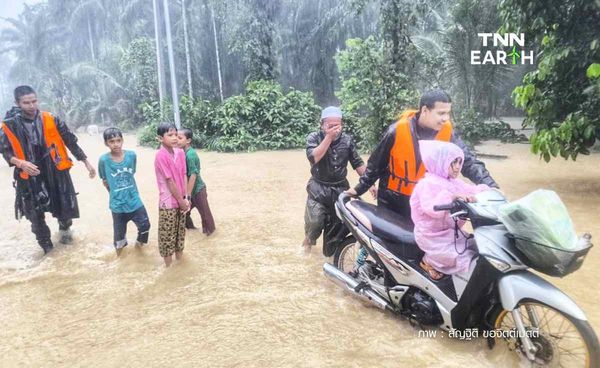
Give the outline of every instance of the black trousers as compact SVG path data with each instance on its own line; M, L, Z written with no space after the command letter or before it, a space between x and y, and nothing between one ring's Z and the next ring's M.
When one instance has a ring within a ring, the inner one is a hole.
M315 244L319 236L323 233L323 254L327 257L332 256L335 251L336 247L345 237L350 232L343 223L337 216L335 212L335 204L340 193L349 188L348 182L344 181L337 185L329 185L320 183L311 178L307 185L307 190L308 194L305 211L305 235L308 239L310 244Z
M45 213L40 211L39 212L30 212L28 218L31 223L31 230L35 235L39 245L44 249L52 245L51 238L51 233L49 228L45 220ZM59 227L60 230L67 230L71 227L72 223L72 219L58 219Z
M408 220L412 222L411 217L410 196L406 196L398 194L393 194L389 193L386 189L379 187L379 192L377 200L377 206L384 207L396 213L400 216Z
M127 245L126 233L127 229L127 225L129 221L133 221L137 228L138 229L137 242L144 244L148 243L150 224L147 212L144 206L141 207L130 213L118 213L112 212L114 236L114 245L117 250Z

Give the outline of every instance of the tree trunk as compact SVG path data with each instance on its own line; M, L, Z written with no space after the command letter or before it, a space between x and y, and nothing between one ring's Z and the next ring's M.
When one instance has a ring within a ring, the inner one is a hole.
M89 44L91 55L92 60L95 65L96 63L95 50L93 37L92 32L90 17L88 14L87 19L87 26L88 30Z
M214 13L212 9L212 7L210 7L210 11L213 29L214 42L217 66L219 89L221 103L223 103L224 99L223 95L222 74L220 62L219 50L217 33Z
M162 58L162 47L160 27L160 5L157 0L153 0L154 23L155 33L156 60L157 64L158 87L159 97L159 101L161 113L161 119L163 116L163 110L164 100L166 93L165 73Z
M187 24L187 14L186 9L185 0L182 0L181 5L182 3L182 13L184 36L184 40L186 61L186 65L188 84L188 90L189 96L193 101L193 92L192 79L191 66L189 44L189 40Z

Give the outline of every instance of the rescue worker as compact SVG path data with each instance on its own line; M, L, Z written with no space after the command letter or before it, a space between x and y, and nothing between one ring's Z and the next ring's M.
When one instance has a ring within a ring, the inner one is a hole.
M96 175L94 167L88 162L87 157L77 143L77 138L69 129L65 123L48 112L38 110L38 102L36 92L29 86L19 86L14 91L16 106L7 112L2 124L2 130L0 134L0 147L3 156L10 166L14 166L14 186L16 190L15 209L15 217L19 219L24 216L31 222L31 229L45 254L53 249L50 230L45 221L45 212L49 212L58 219L61 243L68 243L72 241L71 227L73 218L79 218L79 212L76 194L69 171L73 164L67 153L67 148L79 161L83 161L91 179Z
M485 184L491 187L499 188L483 163L477 159L475 155L460 138L450 122L451 100L447 93L441 90L433 90L421 94L418 111L413 110L405 111L397 122L390 126L368 160L367 169L355 187L347 191L350 195L361 195L379 179L379 183L377 197L378 205L389 209L410 220L410 208L409 199L417 181L424 176L425 170L420 156L418 144L418 140L437 140L451 142L459 146L464 154L464 162L461 173L475 184Z
M317 239L323 230L323 252L325 256L331 256L335 248L333 245L342 240L347 233L347 229L337 217L335 213L334 205L340 193L349 188L349 183L347 179L347 166L349 161L354 170L360 175L364 174L366 168L362 159L351 136L342 132L342 113L339 107L330 106L322 110L320 130L309 134L307 138L306 154L311 166L311 177L307 185L308 195L305 212L305 237L303 245L307 254L315 244Z

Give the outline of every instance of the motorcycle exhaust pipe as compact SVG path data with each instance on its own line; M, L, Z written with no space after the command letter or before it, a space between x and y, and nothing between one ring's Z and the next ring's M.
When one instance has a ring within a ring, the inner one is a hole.
M323 266L323 270L325 274L329 279L342 288L361 298L362 299L367 301L379 308L384 310L388 310L392 311L392 308L388 301L387 301L369 287L361 288L357 293L356 288L359 284L355 279L341 271L336 267L326 262Z

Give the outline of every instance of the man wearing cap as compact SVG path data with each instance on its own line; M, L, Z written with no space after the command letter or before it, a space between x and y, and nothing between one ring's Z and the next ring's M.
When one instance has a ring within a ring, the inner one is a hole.
M335 214L334 204L339 194L349 188L349 183L346 179L348 161L360 176L365 172L366 167L358 152L353 139L350 135L342 132L342 113L339 107L329 106L322 111L321 118L320 131L308 134L307 139L306 154L311 166L311 177L307 185L308 197L305 212L305 237L303 244L307 253L311 250L320 234L324 230L323 252L325 256L331 256L334 249L332 245L341 240L345 236L347 231Z

